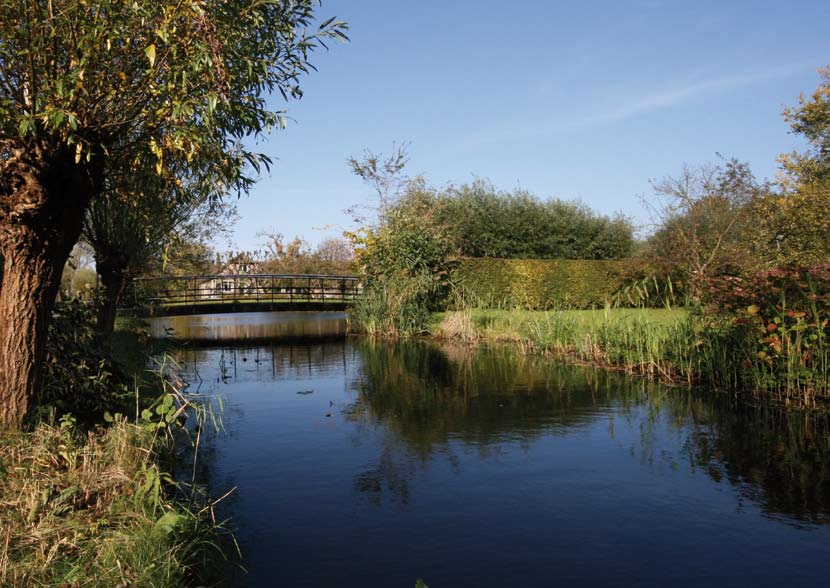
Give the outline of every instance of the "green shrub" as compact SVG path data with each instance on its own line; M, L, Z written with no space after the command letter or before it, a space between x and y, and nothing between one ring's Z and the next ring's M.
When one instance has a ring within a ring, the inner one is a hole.
M830 390L830 265L810 268L779 269L756 273L744 278L718 278L710 281L707 296L709 303L699 319L701 327L697 352L699 373L710 383L723 388L760 390L775 394L788 400L797 400L810 403L815 396L826 396Z
M366 333L396 337L426 333L430 312L444 308L449 288L448 279L450 246L443 231L435 224L429 206L430 194L426 191L413 190L406 197L383 213L379 226L364 227L360 232L348 234L355 248L356 259L363 272L364 289L351 314L351 325L354 330Z
M537 310L556 308L588 308L601 306L613 300L627 282L638 262L633 260L532 260L477 258L464 258L452 272L452 280L464 299L480 306L503 308L519 307Z
M634 243L632 224L622 216L609 217L598 214L582 203L551 199L541 199L521 188L506 193L486 181L476 180L472 184L443 190L435 194L432 203L439 225L444 226L455 251L460 255L472 257L492 257L518 259L621 259L631 255Z
M430 300L433 296L434 284L432 277L428 273L414 276L400 275L397 279L377 280L369 283L355 303L349 315L349 331L379 336L404 337L422 334L427 331L430 314Z
M71 413L83 421L93 422L98 421L105 410L122 411L135 404L135 397L129 388L129 379L113 361L110 352L102 342L95 329L95 306L91 303L75 298L57 302L48 333L46 356L43 365L43 384L28 418L35 423L53 410L59 415Z

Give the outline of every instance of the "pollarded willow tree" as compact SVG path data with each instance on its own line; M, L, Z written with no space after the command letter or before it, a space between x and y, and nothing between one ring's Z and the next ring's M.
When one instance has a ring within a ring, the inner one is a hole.
M117 166L108 172L103 193L92 202L84 219L82 238L93 249L97 272L101 280L101 299L98 306L97 325L99 334L108 344L113 333L118 303L124 291L134 278L142 273L162 268L164 253L180 239L194 241L210 232L214 236L224 230L226 223L235 215L235 209L227 201L216 198L215 190L210 190L206 181L198 175L192 167L184 164L170 177L159 176L154 170L138 167L138 161L131 166Z
M153 158L134 157L128 160L113 158L107 161L104 184L101 195L92 201L83 222L82 239L93 247L97 271L101 279L102 293L98 309L97 325L99 333L108 343L113 332L118 302L124 290L137 275L159 266L165 250L181 237L191 240L206 230L222 232L224 224L236 212L222 196L228 190L222 187L225 172L215 173L211 160L194 160L174 154L165 163L161 174ZM132 141L131 136L127 135L121 141Z
M301 97L300 77L310 70L309 53L328 39L344 39L345 24L331 19L316 26L317 0L0 0L0 254L4 261L0 309L0 426L18 427L39 384L39 361L43 355L47 329L63 266L81 231L83 218L91 202L101 196L112 161L126 162L152 159L159 176L172 175L168 165L184 160L211 173L217 198L232 189L245 191L252 181L249 172L269 163L268 158L243 147L242 140L265 132L282 123L282 113L267 104L270 93L278 92L287 99Z

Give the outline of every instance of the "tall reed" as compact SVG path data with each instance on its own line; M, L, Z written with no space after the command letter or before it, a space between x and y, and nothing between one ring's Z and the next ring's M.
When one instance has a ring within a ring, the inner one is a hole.
M530 321L525 347L529 350L569 356L578 360L608 367L620 368L629 373L659 378L670 382L689 381L691 348L690 325L686 320L666 325L657 323L644 318L613 319L610 312L599 322L585 324L568 311L546 312L543 319Z
M753 393L804 406L812 406L819 400L830 400L830 269L813 268L808 270L778 270L744 278L724 278L712 282L707 304L691 308L685 319L666 324L648 320L645 308L642 317L616 319L609 304L601 321L580 322L572 311L546 312L543 318L530 321L523 345L526 349L568 356L576 359L674 383L699 384L733 392Z
M356 301L349 315L349 330L358 333L396 338L423 334L427 331L431 308L431 302L434 296L435 282L429 274L408 275L402 274L394 278L387 277L381 280L376 280L365 287L361 295Z

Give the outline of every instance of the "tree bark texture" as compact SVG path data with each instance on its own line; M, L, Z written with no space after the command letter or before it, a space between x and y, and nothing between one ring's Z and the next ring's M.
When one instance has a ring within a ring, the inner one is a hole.
M48 328L64 265L81 232L83 215L98 185L89 165L76 162L68 148L28 147L12 151L0 170L0 255L3 259L2 283L0 287L0 428L16 428L20 426L31 401L39 391L41 366L45 357Z
M128 278L126 274L126 261L116 260L100 260L96 258L96 265L100 276L103 293L97 316L97 329L108 346L113 333L119 300L128 282Z

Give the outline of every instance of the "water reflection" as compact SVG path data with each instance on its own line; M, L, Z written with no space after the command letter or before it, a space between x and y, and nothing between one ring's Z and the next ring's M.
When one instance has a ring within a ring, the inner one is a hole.
M250 574L231 577L232 585L351 586L409 586L419 576L438 586L548 586L552 583L590 585L632 584L813 585L830 573L830 475L830 430L827 417L739 405L726 398L660 387L607 372L526 357L509 348L466 349L423 342L388 343L350 338L338 341L181 349L179 358L200 390L225 397L227 434L213 438L205 469L219 492L238 485L238 495L224 507L236 524Z
M248 312L240 313L164 317L150 318L150 333L155 338L171 337L181 340L204 342L250 341L305 340L324 338L342 338L346 331L346 312Z
M703 469L716 483L725 480L737 488L745 498L760 503L765 513L774 516L782 515L804 523L830 524L830 429L827 416L792 413L768 407L747 407L735 402L703 402L698 399L684 414L688 435L685 452L690 464Z
M601 420L607 423L608 436L613 440L618 419L640 434L636 454L643 463L676 466L680 461L704 472L716 482L728 482L738 489L743 497L759 503L765 512L802 522L822 524L830 522L830 420L827 415L793 412L770 406L751 406L727 397L679 389L670 389L602 370L566 365L519 354L509 348L484 348L442 347L421 343L385 343L365 341L358 345L362 369L353 386L358 396L346 416L353 421L369 422L395 433L395 437L423 458L446 451L447 443L457 439L474 447L484 459L499 443L517 440L524 445L543 435L567 435L573 430ZM393 481L392 488L406 488L399 480L401 467L391 461L386 450L378 463L394 471L373 473L370 479L385 478ZM675 452L661 442L661 422L680 440ZM357 485L377 493L380 483L366 483L363 476Z
M342 338L333 341L323 340L315 343L309 342L301 345L273 344L266 346L240 342L232 346L180 346L173 355L183 370L183 374L190 383L197 383L201 391L205 377L225 384L254 381L267 382L332 374L341 375L347 372L348 364L355 361L354 349L344 345ZM207 392L214 392L214 388L206 387Z

